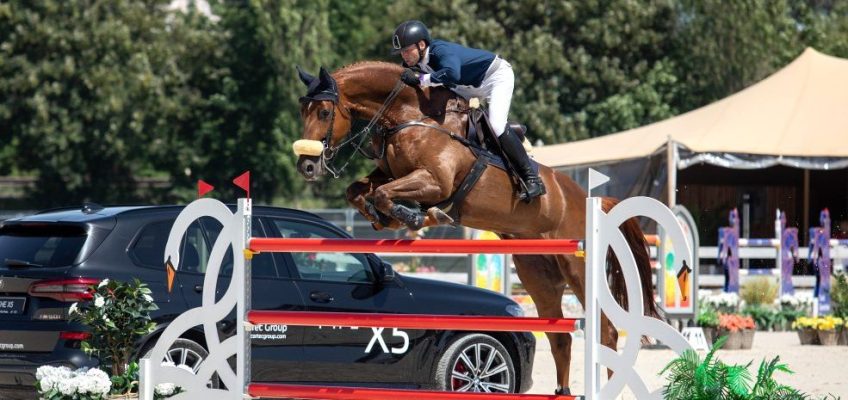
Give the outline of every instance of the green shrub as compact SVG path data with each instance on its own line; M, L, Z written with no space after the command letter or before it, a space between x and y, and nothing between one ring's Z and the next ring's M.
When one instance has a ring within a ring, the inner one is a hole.
M745 365L727 365L716 358L715 353L727 340L726 336L717 340L703 360L696 351L687 350L680 356L672 361L661 371L660 375L668 373L667 384L663 389L663 397L667 400L792 400L802 400L810 397L789 386L777 383L773 378L773 374L778 371L792 373L787 365L779 362L779 356L769 361L764 360L760 363L755 379L747 369L752 363ZM838 398L834 396L828 396L824 399Z
M831 309L833 316L841 318L848 319L848 276L844 273L834 274L831 287Z
M697 325L701 327L710 327L714 328L718 326L719 320L718 314L712 307L704 306L699 311L696 321Z
M778 295L778 285L771 278L763 277L757 277L746 282L743 286L740 294L742 299L746 304L748 306L769 305L773 305Z
M751 317L754 321L758 329L766 331L770 330L777 325L783 323L783 320L779 311L773 309L762 305L756 305L754 306L746 306L743 310L743 314Z

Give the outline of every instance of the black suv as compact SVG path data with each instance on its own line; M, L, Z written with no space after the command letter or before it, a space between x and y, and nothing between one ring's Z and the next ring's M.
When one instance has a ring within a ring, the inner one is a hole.
M159 329L138 343L137 352L144 355L160 332L181 312L200 305L205 267L213 244L223 226L208 216L193 223L184 238L180 265L171 294L166 289L166 273L162 263L165 244L173 222L183 206L102 207L91 205L82 208L53 210L0 223L0 399L16 394L33 397L35 369L41 365L96 366L99 362L80 351L80 342L87 334L83 326L67 321L70 304L90 298L87 288L105 278L128 281L136 277L149 285L159 309L153 315ZM252 379L257 382L281 382L453 390L526 392L530 387L535 341L531 333L445 331L262 325L253 330ZM262 253L253 258L253 309L519 316L522 308L506 296L477 288L398 275L384 261L372 254L318 253ZM290 209L254 206L253 237L349 238L343 230L311 213ZM167 358L196 369L206 355L202 331L188 331L171 349ZM221 336L234 334L234 319L219 321ZM232 274L231 251L220 275ZM228 279L219 279L218 296L222 295Z

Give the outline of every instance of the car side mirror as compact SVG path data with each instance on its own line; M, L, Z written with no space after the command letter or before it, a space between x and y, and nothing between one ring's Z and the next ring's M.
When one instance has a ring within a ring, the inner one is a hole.
M380 271L381 281L384 283L390 283L395 281L396 277L396 273L390 264L383 262L379 266Z

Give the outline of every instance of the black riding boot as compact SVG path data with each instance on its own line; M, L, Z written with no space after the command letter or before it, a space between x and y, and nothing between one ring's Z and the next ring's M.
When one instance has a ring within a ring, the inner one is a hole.
M545 194L546 190L543 182L533 169L528 155L518 135L517 136L508 125L503 134L498 138L502 149L520 175L526 186L526 191L520 194L519 198L527 203L534 198Z

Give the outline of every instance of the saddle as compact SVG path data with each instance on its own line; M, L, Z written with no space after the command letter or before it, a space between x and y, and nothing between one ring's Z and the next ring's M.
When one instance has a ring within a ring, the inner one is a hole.
M473 98L469 101L469 119L466 129L464 140L453 136L453 138L459 140L473 152L477 159L459 187L447 200L435 205L454 220L453 225L460 225L461 204L489 165L506 171L510 176L516 188L521 184L521 178L515 169L511 165L508 159L503 153L489 121L488 113L479 106L479 99ZM509 126L520 138L524 143L526 132L526 126L515 122L509 122ZM538 164L531 160L533 167L538 171Z
M479 107L479 101L475 98L469 101L470 112L469 113L469 121L466 132L466 138L471 141L476 143L482 147L495 155L502 156L498 143L495 143L495 136L489 120L488 112ZM525 125L511 121L507 124L519 137L523 142L526 138L526 133L527 129Z

